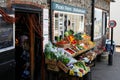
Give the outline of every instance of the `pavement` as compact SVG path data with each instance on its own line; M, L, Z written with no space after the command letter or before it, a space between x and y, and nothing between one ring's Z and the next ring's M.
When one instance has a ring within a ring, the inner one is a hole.
M96 62L96 65L91 69L92 75L92 80L120 80L120 47L116 47L113 57L113 63L110 67L110 65L108 65L108 60L104 61Z

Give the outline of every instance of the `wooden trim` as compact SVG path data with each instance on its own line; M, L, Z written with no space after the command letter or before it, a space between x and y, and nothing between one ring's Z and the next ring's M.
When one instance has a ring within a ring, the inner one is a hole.
M32 59L30 59L31 69L31 80L34 80L34 34L32 26L30 26L30 56L31 54L30 58Z

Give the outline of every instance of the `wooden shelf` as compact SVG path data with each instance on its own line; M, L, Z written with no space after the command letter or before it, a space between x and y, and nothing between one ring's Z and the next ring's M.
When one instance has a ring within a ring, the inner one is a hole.
M87 49L80 50L79 52L75 53L76 54L72 56L75 57L82 54L83 53L92 49L95 47L95 44L91 46Z

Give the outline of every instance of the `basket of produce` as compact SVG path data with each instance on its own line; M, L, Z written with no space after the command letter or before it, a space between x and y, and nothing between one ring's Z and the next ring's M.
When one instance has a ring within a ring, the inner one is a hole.
M90 71L90 68L85 65L85 62L81 61L80 61L78 62L77 62L69 66L70 70L69 71L69 75L75 76L82 77Z
M58 42L55 44L56 46L62 48L66 48L70 47L70 43L69 42L65 40L62 40Z

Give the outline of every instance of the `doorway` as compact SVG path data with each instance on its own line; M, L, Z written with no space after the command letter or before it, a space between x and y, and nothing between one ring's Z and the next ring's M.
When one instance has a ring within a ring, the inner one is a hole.
M16 68L16 80L37 80L41 78L41 72L42 64L41 66L42 60L42 54L43 48L42 44L43 44L42 40L41 36L42 38L42 28L39 23L41 22L41 13L39 12L29 11L22 9L24 10L19 9L15 9L15 16L16 20L15 25L15 37L16 41L15 50Z

